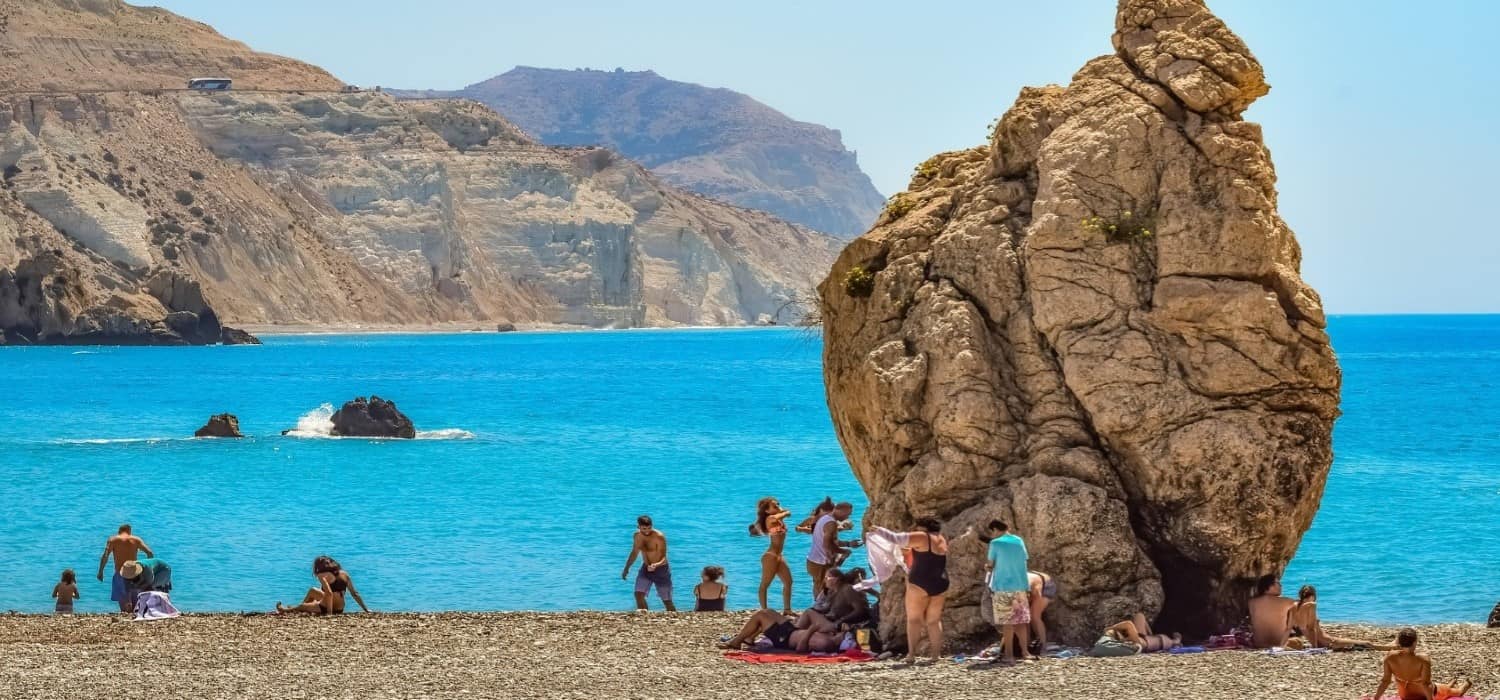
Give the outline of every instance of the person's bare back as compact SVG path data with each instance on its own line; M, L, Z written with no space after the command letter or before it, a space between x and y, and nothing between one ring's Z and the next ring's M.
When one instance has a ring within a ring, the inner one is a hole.
M125 562L133 561L139 558L139 553L143 550L149 550L142 539L136 536L128 534L118 534L108 539L106 545L107 552L113 559L114 571L118 572Z
M1281 596L1280 582L1273 576L1262 577L1257 587L1258 595L1250 599L1248 604L1253 638L1253 643L1256 648L1266 648L1282 646L1286 643L1290 632L1288 614L1296 602Z

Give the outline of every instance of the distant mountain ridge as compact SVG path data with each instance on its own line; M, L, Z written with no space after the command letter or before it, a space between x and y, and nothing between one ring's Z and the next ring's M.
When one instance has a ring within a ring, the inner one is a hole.
M857 236L869 228L884 205L884 199L858 165L855 153L846 150L838 130L794 120L740 92L666 79L654 72L548 69L523 66L457 91L412 91L397 93L409 96L470 98L488 105L547 145L601 145L614 149L651 169L672 184L843 237Z

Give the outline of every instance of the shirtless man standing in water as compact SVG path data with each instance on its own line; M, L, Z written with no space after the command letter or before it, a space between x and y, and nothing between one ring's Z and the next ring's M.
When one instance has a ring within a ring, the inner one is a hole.
M642 557L642 566L637 574L634 591L637 609L648 610L647 596L653 584L667 611L677 611L671 597L672 586L669 566L667 560L667 545L665 535L654 528L650 516L643 515L638 518L638 530L633 536L633 546L622 573L622 580L626 580L638 554Z
M1281 596L1282 589L1278 576L1268 573L1257 581L1256 596L1250 599L1248 605L1253 637L1253 647L1261 649L1285 646L1291 632L1288 614L1297 602Z
M122 524L119 528L117 534L108 539L99 563L97 578L102 583L106 564L112 556L114 560L114 573L111 584L111 600L117 602L121 611L128 613L134 611L134 601L128 600L126 583L120 573L121 567L127 562L137 560L139 552L144 551L147 557L154 557L154 553L141 538L133 535L129 524Z

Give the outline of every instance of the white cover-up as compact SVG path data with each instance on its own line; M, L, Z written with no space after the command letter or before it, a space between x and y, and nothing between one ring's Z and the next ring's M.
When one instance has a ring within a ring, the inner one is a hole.
M902 550L909 546L909 535L905 533L898 533L882 527L876 527L866 532L865 539L866 556L873 573L873 578L862 581L854 586L859 590L870 590L883 583L895 574L897 570L905 571L907 567L904 555Z

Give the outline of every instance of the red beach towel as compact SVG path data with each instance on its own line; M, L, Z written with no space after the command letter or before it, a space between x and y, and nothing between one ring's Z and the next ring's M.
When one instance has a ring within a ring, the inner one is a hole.
M821 664L863 662L873 660L874 656L866 652L856 649L851 649L838 655L808 655L792 653L763 653L743 651L725 651L724 658L755 664L790 663L801 664Z

